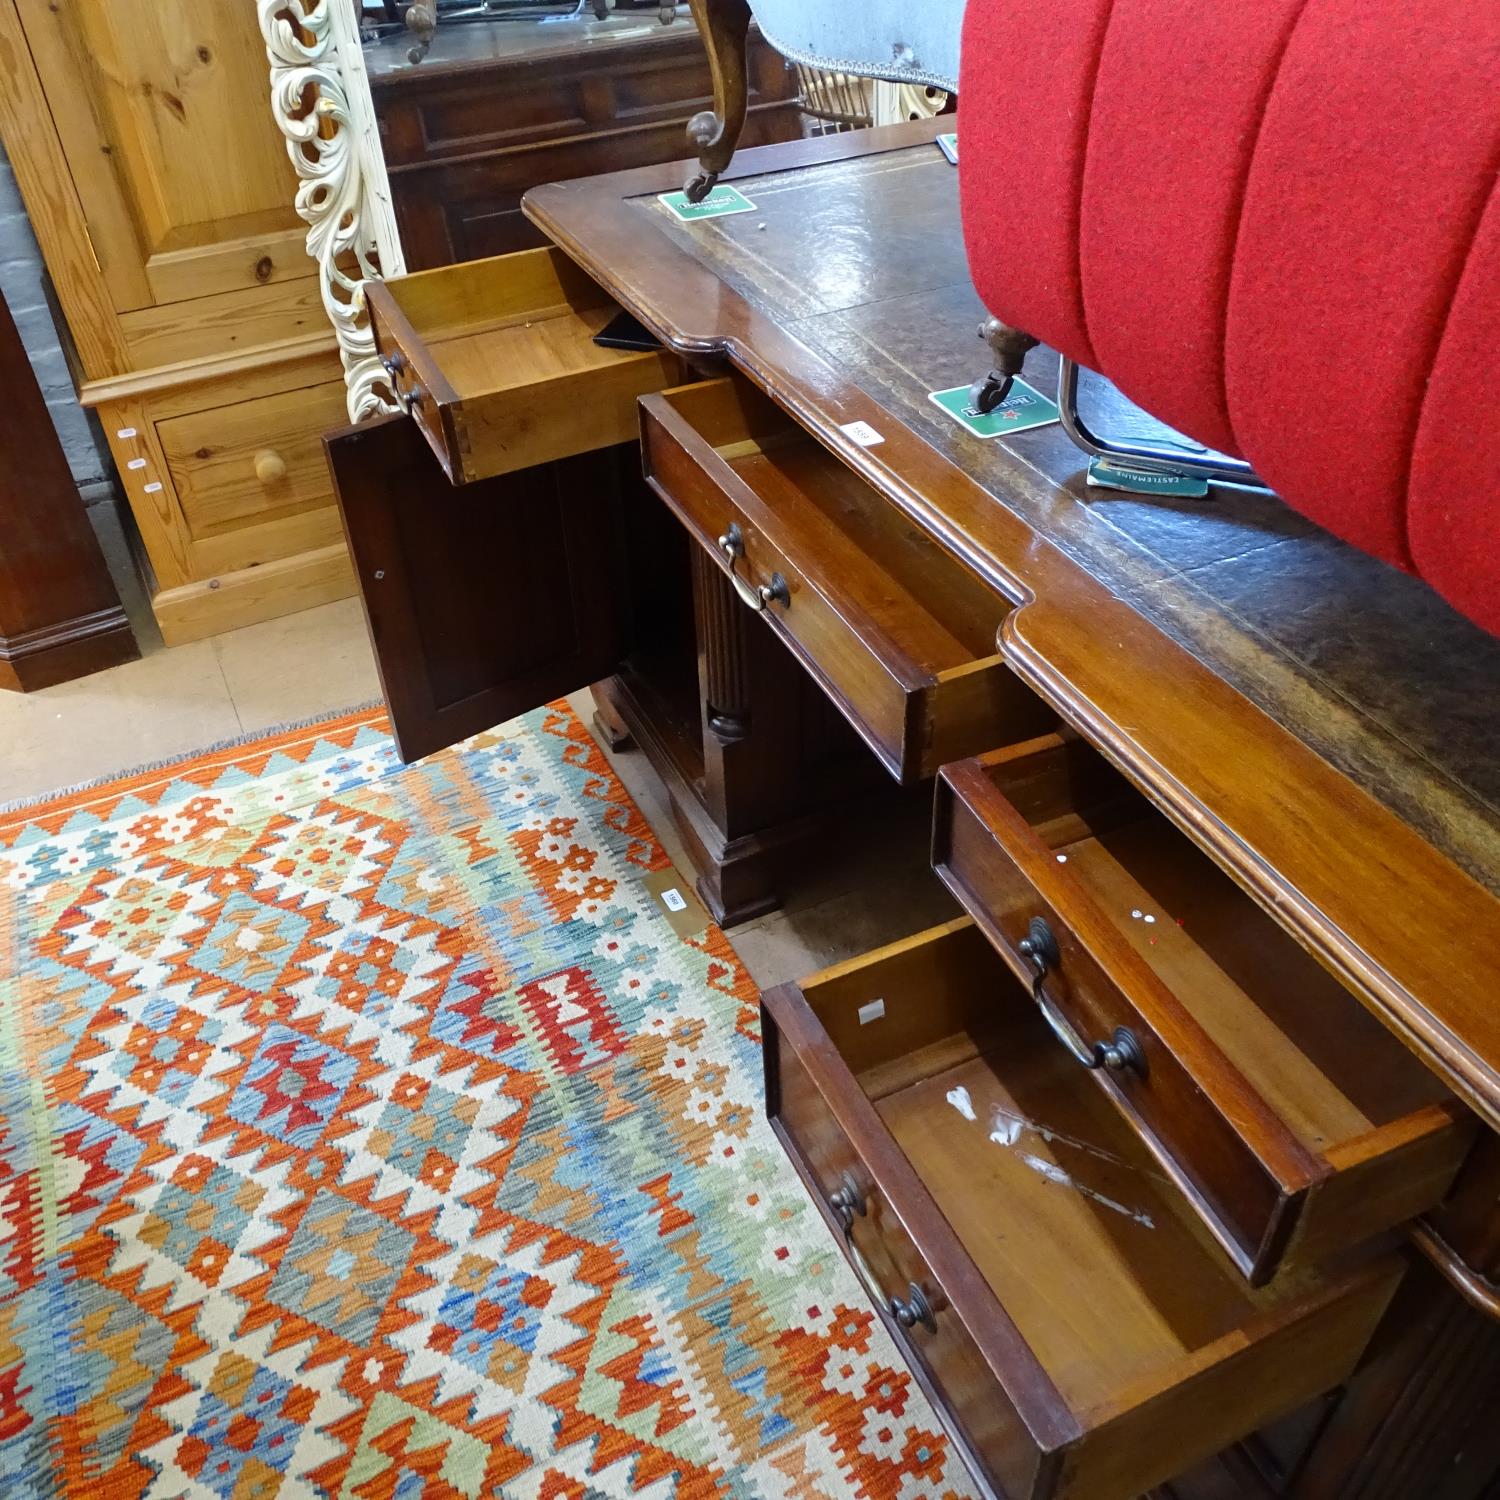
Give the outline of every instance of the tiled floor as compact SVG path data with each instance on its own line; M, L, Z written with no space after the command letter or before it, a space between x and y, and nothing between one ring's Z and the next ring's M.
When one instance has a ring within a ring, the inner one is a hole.
M29 694L0 691L0 804L32 798L65 786L109 776L288 722L351 707L379 698L380 691L359 602L351 599L172 649L163 647L115 516L107 505L90 512L136 633L142 659L66 684Z
M881 797L878 817L862 817L860 807L851 807L830 828L830 834L798 869L781 909L729 930L730 939L758 984L765 988L809 973L960 915L959 907L930 871L931 788L919 788L899 798ZM641 751L613 752L604 747L608 758L678 868L687 876L691 869L660 785ZM571 700L586 722L591 722L592 705L586 692Z
M138 661L33 694L0 693L0 803L34 797L63 786L104 777L287 722L352 707L380 696L358 600L348 600L169 650L156 641Z
M123 772L285 723L357 706L381 696L359 601L350 599L176 648L163 647L112 518L95 516L142 647L141 660L33 695L0 692L0 805ZM880 816L863 818L855 807L799 875L783 909L732 930L732 941L762 986L796 977L955 915L957 909L927 868L928 797L918 792L891 808L882 800ZM639 750L605 750L609 759L685 876L690 868L657 779ZM572 700L586 723L592 720L592 704L585 691Z

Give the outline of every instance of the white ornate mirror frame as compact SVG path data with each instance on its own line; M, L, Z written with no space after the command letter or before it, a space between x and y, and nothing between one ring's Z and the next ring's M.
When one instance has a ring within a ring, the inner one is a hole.
M309 226L306 249L319 266L323 305L336 332L348 387L348 409L352 422L395 409L377 353L361 286L371 276L402 274L404 265L362 52L355 9L349 0L254 0L269 60L272 108L300 181L294 207Z
M294 207L309 226L306 249L319 266L323 305L336 332L348 387L348 409L352 422L397 409L377 353L361 286L365 278L403 274L405 268L353 0L254 0L270 66L272 110L300 181ZM876 124L934 114L941 108L945 97L917 86L876 83L872 113Z

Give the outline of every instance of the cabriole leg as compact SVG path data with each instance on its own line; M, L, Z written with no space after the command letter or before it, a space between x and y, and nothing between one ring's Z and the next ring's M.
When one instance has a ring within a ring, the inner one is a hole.
M733 156L745 122L748 97L747 64L748 35L751 16L748 0L690 0L692 12L707 49L714 92L714 110L700 112L688 122L688 137L699 156L699 171L686 182L684 190L690 202L698 202L708 195Z

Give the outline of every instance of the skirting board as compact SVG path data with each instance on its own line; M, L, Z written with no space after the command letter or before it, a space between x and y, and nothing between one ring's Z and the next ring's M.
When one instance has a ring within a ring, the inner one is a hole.
M12 636L0 635L0 689L28 692L55 685L135 659L139 654L137 643L123 607L115 605L99 611Z
M152 606L166 645L178 645L351 596L358 591L356 579L346 546L341 543L157 592L152 596Z

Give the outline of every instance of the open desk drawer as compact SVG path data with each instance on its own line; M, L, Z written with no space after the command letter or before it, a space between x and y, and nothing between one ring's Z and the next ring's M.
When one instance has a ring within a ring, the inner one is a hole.
M364 284L377 346L401 403L412 413L452 482L463 483L634 440L638 430L635 399L683 379L680 359L664 351L632 352L598 347L592 339L620 310L596 284L555 248L547 247Z
M1455 1175L1475 1124L1439 1081L1203 852L1082 741L1049 737L944 768L937 789L933 862L935 869L1058 1026L1054 1046L1067 1064L1097 1080L1186 1194L1241 1270L1256 1284L1287 1262L1308 1263L1394 1226L1436 1204Z
M1340 1269L1291 1274L1253 1290L1227 1263L1127 1125L1059 1048L1029 997L966 918L764 996L767 1107L775 1129L957 1444L996 1496L1127 1500L1341 1382L1357 1361L1402 1271L1398 1252L1356 1258Z
M731 578L747 607L760 613L805 665L896 778L920 781L948 760L1037 732L1055 721L1043 704L1009 672L995 651L996 631L1009 605L746 381L730 377L661 393L640 402L643 459L648 482Z

